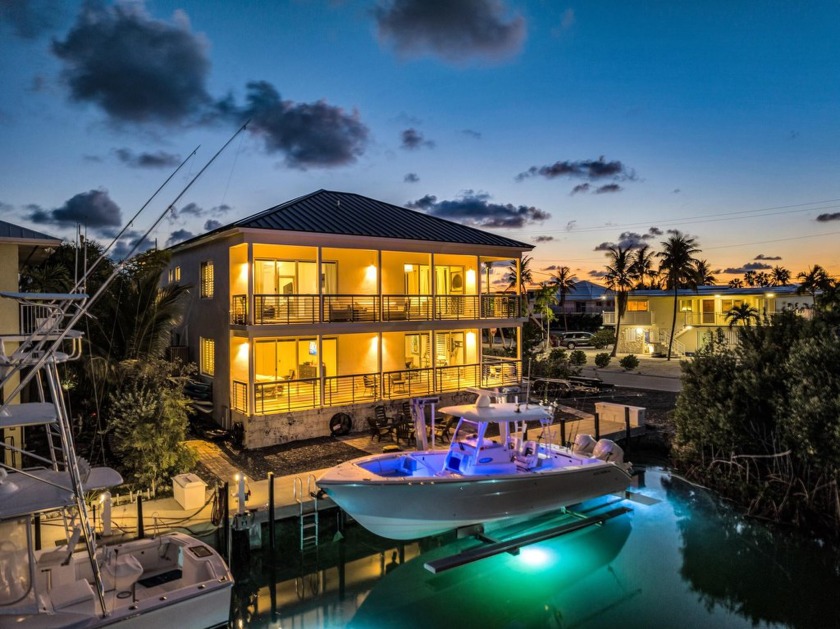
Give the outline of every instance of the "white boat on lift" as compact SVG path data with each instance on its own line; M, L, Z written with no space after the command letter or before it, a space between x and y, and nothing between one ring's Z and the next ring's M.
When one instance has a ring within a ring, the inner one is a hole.
M393 539L413 539L436 534L459 527L534 515L626 489L632 481L630 464L624 462L622 449L610 440L602 439L596 443L591 437L580 435L572 449L551 443L549 427L553 419L553 409L547 406L491 401L495 392L470 389L479 395L475 404L439 408L441 413L460 418L448 449L376 454L342 463L324 472L317 485L334 501L364 527L380 536ZM527 432L527 422L539 422L542 429L539 440L522 439Z
M30 629L90 629L115 626L145 628L155 626L201 629L228 624L233 579L223 559L211 546L184 534L173 533L109 545L100 544L90 520L85 494L104 490L123 483L120 474L108 467L92 467L76 455L68 414L59 377L58 365L80 355L80 334L63 326L65 318L77 319L88 296L81 294L40 294L4 292L0 296L17 302L22 312L29 312L36 328L29 333L0 335L0 389L8 394L0 406L0 429L24 427L29 431L42 430L48 447L46 455L26 450L10 442L0 442L0 626ZM50 549L37 549L33 536L33 516L61 512L53 521L65 526L66 545ZM35 400L19 401L26 380L32 380Z

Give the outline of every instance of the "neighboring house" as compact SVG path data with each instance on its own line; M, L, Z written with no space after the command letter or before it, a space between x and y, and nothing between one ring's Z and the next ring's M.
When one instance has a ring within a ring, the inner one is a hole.
M61 243L60 239L0 220L0 291L19 292L19 271L24 264L42 262L49 254L49 248L58 247ZM25 331L18 302L3 298L0 302L0 335L18 335ZM23 429L19 427L3 429L0 425L0 442L19 448L23 447ZM6 384L0 395L4 401L20 381L14 376ZM9 458L16 455L4 447L5 464L14 464ZM18 343L4 341L6 352L14 351Z
M734 307L745 304L754 308L762 319L786 309L793 309L808 315L814 302L810 296L797 294L797 285L775 287L731 288L724 286L702 286L696 290L686 289L678 291L677 316L672 355L691 355L705 344L711 331L722 330L728 342L733 345L737 338L737 325L731 328L725 315ZM674 299L673 291L663 290L636 290L629 293L626 311L622 317L618 343L618 352L625 353L667 354L672 324ZM604 312L604 325L616 326L617 312Z
M213 418L227 428L242 428L247 448L329 434L331 421L340 411L352 415L355 429L363 428L372 406L387 401L459 391L468 386L492 387L519 383L522 360L483 356L482 331L488 328L521 328L518 294L492 292L490 271L493 263L516 262L533 246L355 194L319 190L172 247L171 265L163 283L180 281L194 286L189 309L174 344L186 345L202 376L213 385Z
M599 315L608 310L613 310L615 306L613 293L603 286L586 280L575 281L575 290L566 294L564 308L566 314L590 314ZM558 305L553 308L557 314L562 314L559 304L560 296L558 291Z

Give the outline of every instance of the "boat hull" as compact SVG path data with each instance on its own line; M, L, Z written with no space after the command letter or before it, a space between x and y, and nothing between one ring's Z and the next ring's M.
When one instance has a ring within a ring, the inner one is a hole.
M454 528L482 523L488 523L515 517L530 516L626 489L632 480L624 466L606 463L541 472L475 477L462 476L442 477L376 477L351 461L328 471L318 482L319 486L341 507L363 526L375 534L391 539L406 540L438 534Z

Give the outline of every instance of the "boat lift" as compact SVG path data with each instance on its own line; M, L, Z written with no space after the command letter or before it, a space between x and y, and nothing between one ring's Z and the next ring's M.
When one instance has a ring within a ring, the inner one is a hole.
M595 525L601 524L609 520L632 511L630 507L622 506L591 516L585 516L572 512L567 513L580 518L542 531L526 534L503 541L496 541L483 535L476 537L485 544L462 552L425 563L424 567L431 573L436 574L506 552L516 554L524 546L544 541Z

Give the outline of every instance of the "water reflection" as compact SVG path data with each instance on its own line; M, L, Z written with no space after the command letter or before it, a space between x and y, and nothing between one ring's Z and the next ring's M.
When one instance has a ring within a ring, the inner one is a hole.
M644 493L661 501L651 505L635 504L631 513L595 527L526 548L517 556L504 554L434 576L423 567L425 563L476 544L475 540L456 540L454 534L403 544L372 536L359 526L347 527L343 541L322 541L317 554L302 557L297 550L298 533L292 525L277 537L286 544L273 558L267 553L254 553L249 576L237 580L233 627L352 627L366 629L389 627L623 627L752 627L757 626L840 627L834 601L840 589L840 555L822 546L785 535L744 519L706 493L660 471L648 472ZM529 527L546 526L546 521L531 521Z
M707 607L718 605L755 623L774 623L797 628L840 627L840 612L835 598L840 591L840 561L837 554L817 541L808 540L754 523L724 503L682 481L665 480L663 484L674 511L683 542L681 575Z

